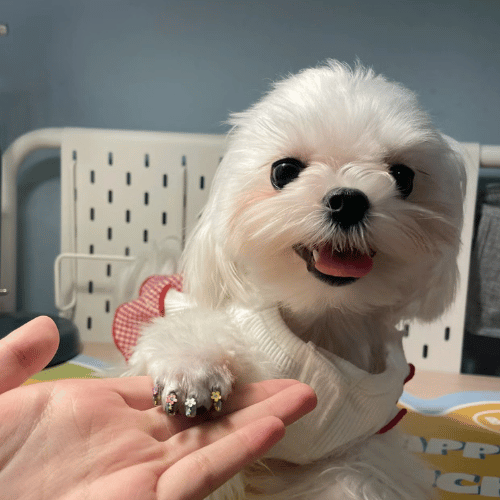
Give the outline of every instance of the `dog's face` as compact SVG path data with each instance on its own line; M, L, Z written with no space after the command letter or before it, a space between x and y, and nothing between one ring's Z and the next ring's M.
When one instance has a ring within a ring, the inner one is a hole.
M378 308L386 308L403 315L430 319L440 314L452 299L457 277L456 263L462 219L464 173L462 161L430 123L428 116L419 109L413 93L362 68L352 71L332 61L327 67L308 70L277 84L271 93L249 110L234 117L235 127L228 150L215 180L210 200L186 253L187 278L200 282L199 295L209 295L220 303L223 296L237 300L255 294L266 302L277 302L297 312L320 312L330 308L362 313Z

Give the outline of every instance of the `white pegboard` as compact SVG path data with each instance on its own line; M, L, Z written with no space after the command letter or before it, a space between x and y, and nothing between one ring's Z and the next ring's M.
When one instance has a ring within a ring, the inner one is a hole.
M62 211L61 254L66 257L60 263L60 305L77 325L83 341L111 342L111 327L114 313L117 277L128 263L124 258L143 254L151 244L168 238L179 251L185 240L185 227L191 228L207 198L209 186L224 150L224 136L85 129L64 129L61 152L61 195ZM105 255L116 257L106 260Z
M414 322L405 326L404 348L407 359L419 369L460 373L461 365L467 295L469 276L469 269L473 235L476 200L480 161L480 146L476 144L461 144L462 149L466 163L467 175L467 186L464 210L464 225L461 238L462 245L458 260L458 265L460 273L460 282L455 300L448 311L437 320L431 323L422 323Z
M224 147L214 147L214 148L202 150L193 150L186 160L186 200L185 219L186 235L189 234L195 225L207 200L210 188L218 165L221 161ZM210 169L205 166L210 164Z

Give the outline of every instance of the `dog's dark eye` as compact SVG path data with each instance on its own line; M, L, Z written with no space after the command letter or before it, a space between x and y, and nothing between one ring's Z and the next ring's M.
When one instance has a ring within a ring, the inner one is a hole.
M272 164L271 171L271 183L275 189L280 190L286 185L298 177L300 173L306 166L299 160L294 158L286 158L277 161Z
M412 169L403 164L394 164L389 167L389 173L394 177L398 191L399 191L402 198L405 199L409 196L413 189L413 182L415 175Z

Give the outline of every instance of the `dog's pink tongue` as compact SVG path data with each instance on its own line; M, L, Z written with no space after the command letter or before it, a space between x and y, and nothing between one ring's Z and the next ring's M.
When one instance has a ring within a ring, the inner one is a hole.
M315 264L315 268L322 273L330 276L359 278L368 274L371 270L373 266L373 261L370 255L362 253L356 250L351 250L342 252L334 251L328 246L324 246L319 252L319 256Z

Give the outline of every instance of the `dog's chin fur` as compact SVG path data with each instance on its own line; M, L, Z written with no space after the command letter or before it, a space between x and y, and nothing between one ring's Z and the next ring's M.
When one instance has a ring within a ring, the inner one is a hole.
M353 69L331 60L326 65L301 72L276 84L269 94L247 111L233 116L228 150L215 177L209 201L183 255L182 264L187 294L199 307L216 311L235 304L250 307L278 306L288 326L305 341L311 340L372 374L383 370L384 343L401 335L392 327L404 319L434 320L443 312L453 299L458 278L457 259L462 221L465 173L463 161L454 144L435 130L410 91L360 66ZM404 464L412 459L402 458L394 437L375 436L332 459L308 466L294 467L285 493L281 482L288 473L259 476L253 482L269 494L260 498L345 499L428 499L428 492ZM373 256L373 268L366 275L341 286L317 278L296 250L299 246L312 249L328 244L335 250L353 249ZM323 199L337 187L360 190L368 199L370 208L363 222L347 230L329 221ZM297 178L277 190L270 181L272 163L284 158L294 158L306 165ZM413 191L407 196L402 196L389 169L394 164L404 164L414 172ZM132 374L134 363L150 372L144 337L132 359ZM172 351L170 335L156 331L157 339ZM190 354L210 343L201 338L191 343ZM226 497L221 490L214 498L239 498L230 486Z

